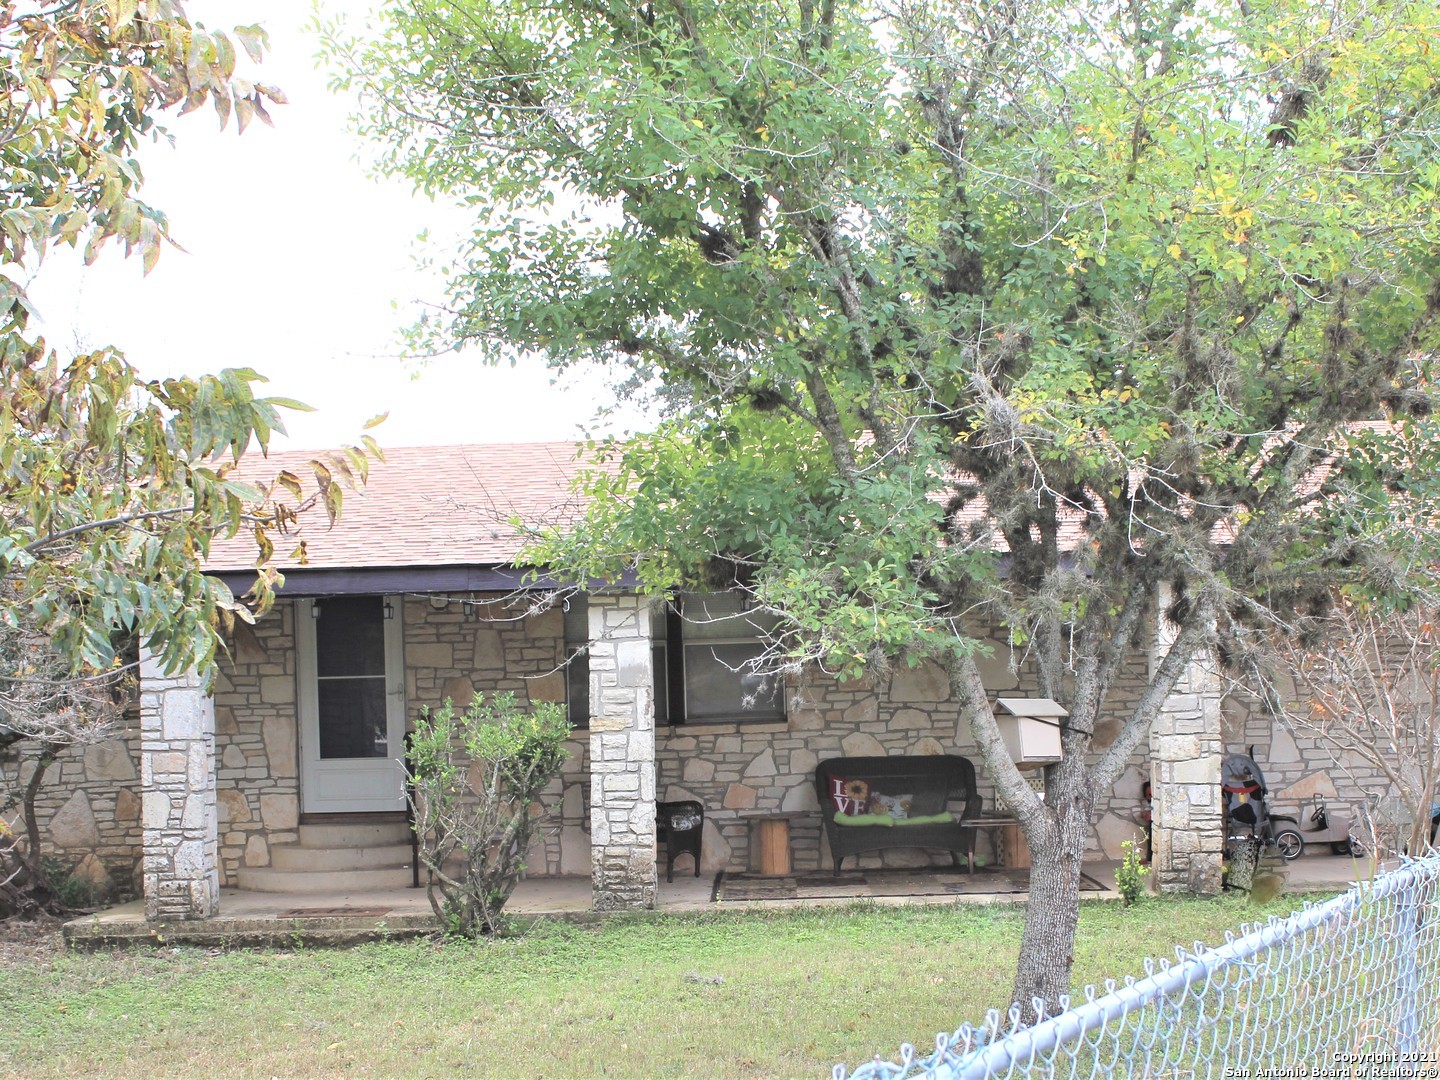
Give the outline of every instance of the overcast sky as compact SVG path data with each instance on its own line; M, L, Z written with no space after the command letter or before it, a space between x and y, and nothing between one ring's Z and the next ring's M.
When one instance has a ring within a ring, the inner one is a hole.
M449 356L417 369L399 358L399 330L414 318L416 301L439 298L437 284L414 269L417 235L425 228L443 237L461 224L457 213L411 196L405 186L371 181L356 160L359 145L346 126L351 103L330 93L314 60L315 40L302 30L310 15L306 0L190 0L186 10L195 21L222 28L258 21L270 32L272 49L260 75L283 89L290 103L272 110L274 129L255 122L239 137L233 127L222 133L212 109L167 121L178 143L144 150L147 199L169 215L172 234L186 251L167 249L149 277L113 248L88 270L66 253L48 260L30 284L52 345L117 345L146 375L196 374L229 366L250 366L269 377L268 393L303 400L319 411L289 420L292 447L317 448L354 440L366 419L388 410L391 417L374 433L384 445L574 439L607 396L600 378L567 377L556 387L540 361L517 369L484 367L474 356ZM362 0L327 0L327 7L363 8Z

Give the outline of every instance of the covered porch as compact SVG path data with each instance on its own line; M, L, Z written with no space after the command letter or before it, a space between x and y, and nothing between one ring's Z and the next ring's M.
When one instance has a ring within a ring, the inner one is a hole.
M550 792L556 814L526 857L531 882L552 881L594 911L650 909L666 903L656 853L656 802L694 801L704 808L700 881L762 869L755 839L762 825L784 822L786 869L801 874L831 869L815 784L816 765L830 758L975 755L938 669L898 669L881 680L841 682L807 671L758 692L736 662L759 644L726 625L748 618L730 611L725 597L706 601L705 631L692 644L660 601L620 589L544 609L528 610L511 595L481 592L365 594L327 580L242 632L211 694L191 675L168 676L148 665L142 674L141 769L145 913L156 923L222 917L245 895L392 890L405 883L395 851L379 853L358 882L313 879L303 890L293 883L338 853L306 839L336 822L395 821L404 806L402 774L391 748L402 746L408 720L423 706L508 690L524 701L566 701L577 724L567 767ZM1142 785L1153 775L1157 799L1155 850L1160 884L1218 889L1219 698L1198 666L1169 702L1151 741L1106 803L1090 852L1096 862L1118 859L1121 840L1141 838ZM862 857L859 867L879 872L949 866L951 853L902 848ZM1023 691L1024 673L1000 661L986 671L997 693ZM993 867L1001 860L993 833L980 836L980 855ZM982 778L979 795L985 811L995 813L993 792ZM369 649L375 671L348 668ZM679 857L676 878L695 872L688 856ZM1137 655L1133 680L1140 686L1148 658ZM275 911L343 905L293 902ZM327 721L325 696L334 687L337 706ZM325 738L339 739L340 753L326 757ZM369 683L373 705L353 705Z

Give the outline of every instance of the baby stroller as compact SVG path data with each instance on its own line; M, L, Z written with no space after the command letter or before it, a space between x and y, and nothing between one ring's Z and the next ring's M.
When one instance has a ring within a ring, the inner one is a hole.
M1254 759L1252 746L1248 754L1230 754L1223 759L1221 772L1222 800L1225 821L1227 853L1232 853L1242 845L1257 855L1260 848L1273 845L1286 862L1296 858L1304 851L1304 840L1291 818L1270 815L1266 800L1267 792L1263 773Z

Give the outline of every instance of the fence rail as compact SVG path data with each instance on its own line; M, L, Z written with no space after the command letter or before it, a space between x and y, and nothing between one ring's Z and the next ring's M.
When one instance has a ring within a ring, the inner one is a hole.
M872 1060L851 1073L836 1065L833 1080L894 1080L919 1076L955 1080L1001 1077L1414 1077L1440 1077L1440 854L1411 861L1336 898L1230 936L1219 948L1177 949L1175 961L1146 959L1143 977L1084 989L1080 1002L1029 1027L1021 1027L1018 1010L990 1012L982 1023L937 1036L934 1052L923 1057L910 1045L902 1046L897 1061Z

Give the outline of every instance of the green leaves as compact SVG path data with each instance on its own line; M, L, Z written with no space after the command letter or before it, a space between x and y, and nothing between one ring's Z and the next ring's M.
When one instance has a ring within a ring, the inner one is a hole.
M411 0L391 7L372 42L330 42L369 106L361 125L383 143L383 168L477 208L477 234L451 277L453 317L423 326L418 339L437 349L479 343L490 358L540 352L556 365L596 356L661 389L672 420L589 479L586 527L536 546L535 558L587 579L633 570L656 591L723 577L789 617L787 648L840 669L879 657L952 656L970 647L962 619L989 621L1031 645L1055 694L1072 676L1065 654L1100 656L1117 619L1166 580L1227 598L1238 619L1252 602L1283 602L1282 577L1334 581L1333 533L1300 539L1337 431L1422 405L1429 395L1406 358L1440 347L1434 133L1440 125L1440 24L1433 4L1340 2L1322 24L1300 0L1184 7L1157 0L1118 6L930 0L885 13L854 6L675 4L653 8L513 2L466 7Z
M524 709L508 691L486 700L480 693L460 712L448 698L438 710L422 709L407 744L406 765L410 779L409 794L432 906L455 932L471 936L498 930L500 914L523 869L531 832L549 808L540 803L543 794L570 755L564 744L572 731L561 705L543 702Z
M50 638L58 654L76 667L104 670L133 643L155 650L169 670L209 663L229 621L269 607L276 579L267 567L275 552L275 537L318 500L332 519L341 511L344 485L362 483L369 464L364 450L352 448L313 466L326 479L319 492L285 471L270 485L239 481L231 475L240 460L279 426L279 402L255 397L252 386L260 377L248 370L226 370L214 376L145 382L120 355L108 349L86 354L61 367L58 357L31 348L17 353L18 335L5 338L4 380L0 390L0 487L5 497L0 506L0 606L6 621ZM237 535L243 527L254 536L260 573L247 607L201 570L212 537ZM289 505L275 501L277 489L292 497Z

